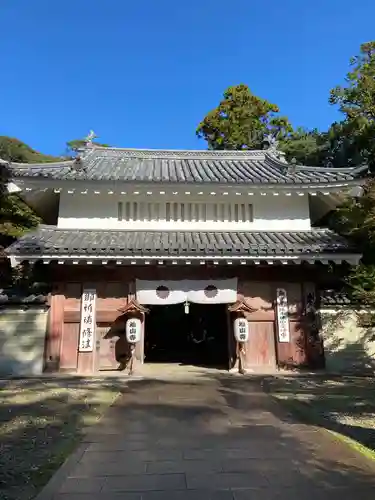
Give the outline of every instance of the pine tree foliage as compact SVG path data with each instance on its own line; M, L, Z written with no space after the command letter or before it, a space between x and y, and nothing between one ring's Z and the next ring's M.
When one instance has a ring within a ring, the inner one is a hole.
M73 155L75 155L78 151L86 146L86 140L82 139L74 139L76 140L69 141L67 142L67 146L68 154ZM102 147L109 147L109 145L107 144L97 142L93 141L92 144L93 146Z
M351 69L347 75L345 85L334 88L331 92L330 100L332 104L338 104L344 116L343 121L337 125L337 134L336 155L341 154L346 160L347 165L357 165L365 163L369 166L371 174L361 196L349 199L332 215L333 227L342 234L352 238L363 253L361 264L351 269L346 279L350 292L354 299L371 309L375 309L375 152L375 41L361 45L359 56L352 58L350 62ZM370 323L375 325L375 317L372 313Z
M279 109L277 105L254 95L246 84L242 84L230 87L224 92L223 98L217 107L208 113L198 126L196 131L197 137L205 139L210 150L233 150L262 149L264 137L268 134L272 134L279 139L291 132L292 128L287 118L279 115Z
M345 203L332 214L331 225L334 230L350 239L356 246L363 256L359 265L351 268L345 279L348 286L348 290L354 302L370 307L375 307L375 180L371 177L363 188L363 193L361 196L348 198Z
M294 129L286 116L280 115L278 106L253 94L248 86L244 84L230 87L224 92L223 97L218 106L209 112L199 124L196 130L197 136L205 140L209 149L218 150L246 150L263 149L266 136L271 135L277 139L280 150L285 152L288 161L311 166L323 166L329 158L330 144L332 140L332 130L324 134L315 129L310 131L301 127Z
M254 95L245 84L227 88L219 105L207 114L196 130L198 137L205 139L210 149L262 149L264 135L273 134L279 142L279 148L285 152L287 160L311 166L349 167L367 164L371 173L375 174L375 40L361 45L359 54L350 60L350 69L343 85L333 88L330 93L329 102L333 105L338 106L343 116L342 120L334 123L324 132L300 128L294 129L286 117L280 116L278 106ZM365 186L361 196L349 199L331 215L330 222L335 230L351 239L364 255L360 265L346 271L345 279L353 299L375 310L375 179L371 176Z
M350 165L357 165L365 162L375 172L375 40L361 45L359 54L350 60L350 70L347 75L345 85L336 87L331 90L330 103L337 105L344 116L344 120L336 127L336 154L340 154L345 157L346 163Z

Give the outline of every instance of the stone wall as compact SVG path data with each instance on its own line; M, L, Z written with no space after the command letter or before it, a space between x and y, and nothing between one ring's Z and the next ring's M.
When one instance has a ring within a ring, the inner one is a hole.
M360 326L360 314L362 314L346 308L341 309L323 309L320 311L321 319L321 330L324 341L325 358L326 368L328 372L339 373L355 373L362 374L375 373L375 328Z
M0 309L0 376L4 377L15 376L25 376L38 375L43 372L45 339L47 327L48 307L37 305L24 306L20 305L12 305Z

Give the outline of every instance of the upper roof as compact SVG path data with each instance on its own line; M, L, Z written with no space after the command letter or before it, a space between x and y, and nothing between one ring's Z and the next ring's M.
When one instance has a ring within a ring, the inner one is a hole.
M238 184L265 185L345 185L360 177L367 167L349 168L310 167L290 165L269 151L243 151L145 150L110 148L91 146L85 150L83 155L79 159L43 164L26 164L12 163L10 167L14 178L35 180L120 182L135 183L163 183L218 184L233 185Z

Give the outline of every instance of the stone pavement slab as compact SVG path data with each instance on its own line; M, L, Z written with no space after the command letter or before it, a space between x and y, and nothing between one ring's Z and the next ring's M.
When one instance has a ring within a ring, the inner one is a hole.
M306 500L352 500L354 495L362 500L375 499L375 465L324 431L294 422L263 390L257 379L237 378L216 375L205 379L141 381L133 382L109 410L100 423L89 431L82 445L60 470L37 498L37 500L156 500L210 500L298 500L302 497Z

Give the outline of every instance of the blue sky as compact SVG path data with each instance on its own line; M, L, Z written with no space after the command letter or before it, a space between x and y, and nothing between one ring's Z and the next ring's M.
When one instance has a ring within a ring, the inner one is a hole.
M185 0L0 0L1 43L0 114L0 134L17 137L44 153L63 154L65 141L85 136L91 128L99 135L100 141L123 147L168 148L205 148L205 143L195 138L195 127L208 111L217 105L227 86L243 83L248 84L254 93L279 105L281 112L289 117L294 125L324 128L339 116L328 103L329 89L342 82L348 69L349 57L358 53L360 43L374 39L375 0Z

